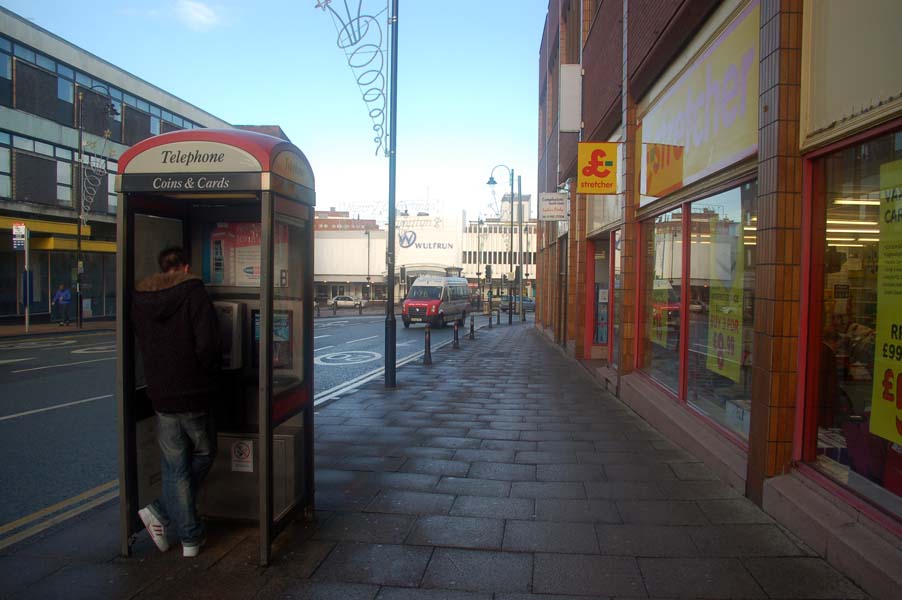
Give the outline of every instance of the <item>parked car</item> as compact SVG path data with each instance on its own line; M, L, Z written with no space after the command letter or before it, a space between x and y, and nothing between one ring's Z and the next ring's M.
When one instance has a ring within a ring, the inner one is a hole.
M527 296L523 298L523 307L526 312L535 312L535 300L532 298ZM507 313L508 307L508 295L499 296L501 310ZM516 313L519 309L519 296L515 295L513 299L514 310Z
M344 308L348 307L351 308L366 307L366 301L361 299L345 295L340 295L332 298L329 304L334 307L340 308Z

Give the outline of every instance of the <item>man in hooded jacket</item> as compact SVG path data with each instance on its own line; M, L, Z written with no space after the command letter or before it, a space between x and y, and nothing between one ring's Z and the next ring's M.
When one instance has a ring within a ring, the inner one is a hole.
M159 253L158 260L161 271L139 282L134 292L133 311L138 347L142 355L148 394L158 418L158 441L161 451L163 495L138 513L156 546L165 553L169 546L165 530L171 523L175 526L186 557L196 556L205 540L203 524L197 514L195 502L200 484L212 465L216 450L215 426L210 411L216 387L220 358L219 333L217 317L201 278L192 274L183 248L171 247Z

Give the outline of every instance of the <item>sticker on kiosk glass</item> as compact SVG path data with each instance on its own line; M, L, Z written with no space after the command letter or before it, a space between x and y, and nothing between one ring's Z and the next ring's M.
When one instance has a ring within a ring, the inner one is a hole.
M871 433L897 444L902 444L902 160L882 164L880 170L879 266L877 277L877 319L874 374L869 428Z

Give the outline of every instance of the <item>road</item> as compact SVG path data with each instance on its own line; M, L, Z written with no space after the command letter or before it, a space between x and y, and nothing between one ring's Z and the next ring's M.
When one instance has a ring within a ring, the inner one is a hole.
M0 463L3 500L0 504L0 543L4 525L112 481L118 477L117 415L115 401L115 338L112 332L81 334L63 332L54 336L0 340L0 435L3 458ZM341 316L318 318L314 324L315 395L319 399L327 398L332 392L347 391L349 385L384 367L384 316ZM397 325L398 362L423 351L424 326L404 328L399 318ZM452 327L432 331L433 348L451 339Z

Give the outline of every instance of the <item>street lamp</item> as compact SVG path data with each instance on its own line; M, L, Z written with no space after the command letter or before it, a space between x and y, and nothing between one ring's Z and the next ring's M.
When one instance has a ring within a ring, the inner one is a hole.
M78 202L77 207L78 214L76 234L77 238L76 249L76 322L77 328L81 329L83 325L83 307L81 283L84 270L82 252L82 225L86 224L87 216L85 209L85 198L87 187L85 178L83 133L84 129L84 90L102 90L106 97L106 116L111 117L119 114L114 105L108 88L102 85L94 84L87 88L80 87L77 95L78 141L78 163L79 167L77 193ZM103 174L107 173L106 158L106 152L101 152L103 163ZM107 127L104 132L104 139L108 142L111 132ZM95 186L90 199L92 204L94 199L93 194L97 192Z
M493 175L496 169L503 168L509 172L510 182L510 198L511 202L510 207L510 250L509 255L510 271L512 274L514 270L513 259L513 238L514 220L513 209L514 187L514 170L506 165L500 164L492 168L487 185L491 186L498 185ZM508 286L508 320L509 326L513 321L513 307L512 286Z

